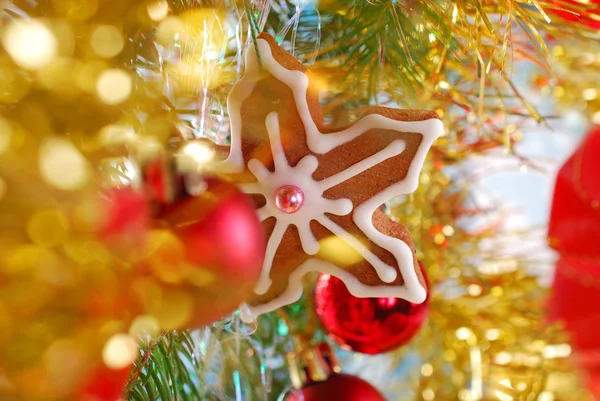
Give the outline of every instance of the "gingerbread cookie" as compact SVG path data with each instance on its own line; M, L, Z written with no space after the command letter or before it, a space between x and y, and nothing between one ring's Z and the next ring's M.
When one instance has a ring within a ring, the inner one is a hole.
M247 302L245 321L298 300L302 292L301 278L308 272L316 271L334 275L344 281L350 292L359 297L399 297L414 303L424 302L426 296L425 283L418 266L412 241L406 229L386 216L378 207L394 196L413 192L417 188L419 174L428 151L434 140L444 132L436 112L419 110L399 110L374 106L356 123L348 127L334 129L325 126L318 99L318 93L310 83L310 73L267 34L258 35L257 48L251 47L246 54L246 73L233 89L228 98L231 132L231 149L225 165L235 175L243 190L255 199L258 213L268 240L262 274L255 288L255 296Z

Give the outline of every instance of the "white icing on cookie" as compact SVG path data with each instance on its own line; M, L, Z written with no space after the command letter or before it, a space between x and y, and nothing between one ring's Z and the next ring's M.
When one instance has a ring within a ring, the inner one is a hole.
M248 163L248 167L258 182L248 185L242 185L242 190L248 193L261 194L266 198L266 204L258 211L261 221L272 216L278 219L268 242L261 276L254 292L260 295L267 292L271 284L270 274L274 257L285 232L290 225L296 225L303 249L307 254L312 255L318 253L319 245L310 228L310 221L316 220L352 247L370 263L384 282L391 282L397 277L395 268L384 263L359 241L327 217L326 213L337 215L347 215L354 207L349 199L330 200L323 197L324 191L392 157L399 155L406 148L403 140L394 141L381 151L355 164L347 169L321 181L315 181L311 176L319 165L315 156L309 155L300 160L295 167L290 167L281 143L279 124L277 113L273 112L266 117L266 127L269 137L275 170L272 174L258 159L251 159ZM293 213L285 213L276 206L275 196L277 189L292 184L299 188L305 195L303 204Z
M404 281L404 286L368 286L361 283L352 275L328 262L312 258L303 263L290 275L288 287L284 293L265 304L245 308L244 320L251 320L252 316L268 312L298 300L302 292L301 277L309 271L317 271L332 274L344 281L352 294L359 297L399 297L415 303L424 302L427 292L421 285L414 270L413 254L409 246L401 240L387 236L375 229L372 222L373 212L382 204L395 196L413 192L417 187L419 173L432 142L443 133L442 123L437 119L412 122L398 121L376 114L368 115L349 128L335 133L321 134L312 118L307 101L308 77L305 73L286 69L274 59L269 44L260 38L258 44L262 67L293 91L296 106L306 132L307 145L313 153L322 154L351 141L367 131L374 129L383 129L422 134L422 140L403 180L391 185L354 209L352 217L357 226L371 241L390 252L396 259ZM319 245L310 228L310 221L315 220L350 245L372 265L383 282L392 282L397 278L396 270L382 261L360 242L341 227L326 217L325 212L343 216L353 211L350 199L329 200L322 197L323 192L392 157L399 155L406 148L403 140L394 141L382 150L343 171L319 181L313 180L312 175L318 166L317 159L313 155L306 156L294 167L290 166L281 145L278 117L274 111L268 115L265 122L269 138L275 169L272 174L259 160L249 160L247 168L257 179L256 183L241 185L244 192L262 194L266 200L266 205L257 211L261 220L274 216L277 221L268 243L262 274L254 292L264 294L271 285L270 275L274 256L286 230L293 224L297 227L303 250L310 255L318 253ZM250 47L246 54L246 71L243 77L233 88L228 98L231 132L231 151L226 163L230 172L239 172L245 169L241 145L241 104L251 93L259 78L259 69L254 48ZM278 209L275 203L274 193L283 185L295 185L304 193L304 203L295 213L285 213Z

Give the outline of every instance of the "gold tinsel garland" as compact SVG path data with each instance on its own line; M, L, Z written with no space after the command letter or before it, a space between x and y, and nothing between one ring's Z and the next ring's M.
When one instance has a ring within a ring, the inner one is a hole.
M600 81L597 76L600 68L600 42L575 40L555 43L551 49L551 58L555 73L555 77L551 79L540 76L534 78L536 83L541 89L543 93L551 94L562 108L575 110L586 115L593 124L600 125Z
M464 209L464 201L468 191L456 188L457 183L450 180L439 166L428 163L422 173L421 184L411 199L393 208L391 213L401 221L407 222L412 233L417 233L418 257L427 268L432 286L430 317L424 331L411 343L410 350L417 349L422 359L421 370L407 386L418 389L416 399L425 401L459 399L464 401L481 400L578 400L591 399L588 393L580 387L580 379L569 359L571 352L568 338L559 325L553 325L546 321L544 314L548 288L541 286L537 278L527 273L527 263L519 258L500 254L483 256L479 245L482 240L496 237L495 229L491 226L477 234L465 230L457 221L462 216L483 216L485 212L475 209ZM408 350L398 350L397 355L399 362ZM512 234L527 237L529 232Z

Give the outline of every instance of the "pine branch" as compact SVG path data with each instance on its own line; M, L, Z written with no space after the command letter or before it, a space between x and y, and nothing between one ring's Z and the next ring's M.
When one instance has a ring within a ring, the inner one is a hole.
M175 332L167 332L150 345L140 349L140 354L136 363L126 391L126 399L133 401L152 401L159 400L187 401L202 399L202 391L197 377L189 371L195 365L194 346L189 332Z

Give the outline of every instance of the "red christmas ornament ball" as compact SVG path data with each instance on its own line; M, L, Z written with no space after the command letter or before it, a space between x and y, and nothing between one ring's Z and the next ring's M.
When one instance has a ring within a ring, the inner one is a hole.
M251 200L232 183L213 177L197 176L198 192L195 196L187 194L183 185L175 186L175 196L168 203L156 199L155 195L129 188L115 189L104 193L103 222L97 234L116 253L131 260L138 259L135 271L130 277L123 277L115 294L126 294L125 303L118 297L112 303L103 297L99 305L122 305L125 313L143 313L147 299L154 295L144 292L149 290L143 286L137 286L137 278L152 276L161 287L166 297L176 293L193 297L193 316L181 326L168 328L195 328L209 324L231 313L251 295L261 272L265 248L265 237ZM163 230L171 234L172 243L147 246L153 233L160 237ZM97 310L98 302L90 306Z
M346 374L335 374L323 382L315 382L291 393L285 398L285 401L375 401L385 401L384 396L374 387L369 383L358 377Z
M328 274L321 274L318 279L315 291L315 304L317 314L324 329L330 337L344 348L367 354L377 354L390 351L408 343L419 331L428 316L429 308L429 297L421 304L415 304L399 298L359 298L352 295L341 280Z
M232 281L243 283L251 281L253 286L260 276L265 248L265 237L251 200L233 184L216 178L205 178L205 188L198 196L187 196L163 207L156 216L156 226L168 228L185 243L188 261L203 267Z
M600 181L597 176L600 169L600 159L596 156L600 150L600 127L596 126L588 134L577 149L563 165L557 175L548 230L549 244L559 253L549 304L550 317L554 320L561 320L570 334L576 361L586 374L589 388L595 396L600 397L600 339L596 333L600 328L600 312L596 306L600 300L600 293L595 283L600 282L600 249L598 245L600 238Z
M578 148L564 164L557 175L548 230L549 244L562 255L585 261L600 261L600 248L597 243L600 238L600 181L597 176L600 169L600 159L596 156L600 150L600 127L594 127L587 135ZM569 302L569 298L562 301Z
M185 196L171 203L161 206L155 215L154 227L168 229L184 243L186 261L214 277L213 283L198 289L190 284L197 308L194 319L188 327L197 327L213 322L232 312L249 297L260 276L265 249L265 237L251 200L233 184L214 177L206 177L204 181L204 189L197 196Z

